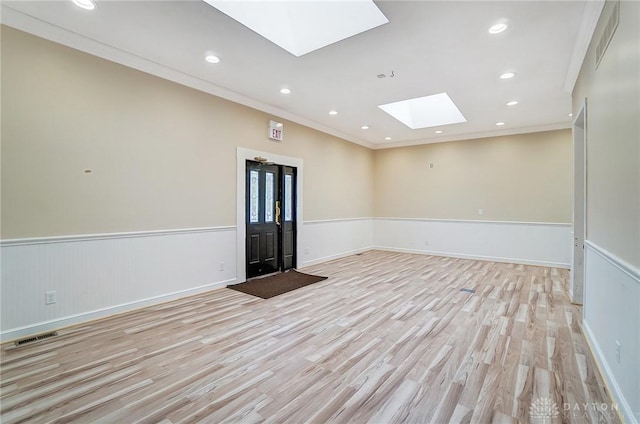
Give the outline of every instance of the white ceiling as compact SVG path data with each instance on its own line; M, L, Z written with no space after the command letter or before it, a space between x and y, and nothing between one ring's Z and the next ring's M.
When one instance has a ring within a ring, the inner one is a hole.
M299 57L290 54L202 1L97 1L97 8L91 12L78 8L69 0L53 1L2 1L2 23L52 40L270 113L276 118L292 120L372 148L418 144L570 127L571 98L570 94L599 10L586 1L376 1L389 23ZM377 107L382 104L444 92L448 94L468 121L435 128L412 130ZM502 20L510 25L505 32L495 35L487 33L490 26ZM208 64L203 57L209 51L222 58L219 64ZM500 80L499 75L509 70L517 75L511 80ZM293 92L284 96L279 90L285 86ZM518 99L519 105L508 107L504 103ZM329 110L337 110L340 114L330 117Z

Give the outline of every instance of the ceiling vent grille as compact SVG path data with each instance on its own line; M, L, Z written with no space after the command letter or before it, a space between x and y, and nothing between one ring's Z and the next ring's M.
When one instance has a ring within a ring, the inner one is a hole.
M15 341L15 346L19 346L41 340L52 337L56 336L59 334L56 332L52 332L48 333L34 336L27 338Z
M597 69L606 50L614 34L619 23L620 4L620 0L616 0L613 9L610 15L601 37L596 47L596 69Z

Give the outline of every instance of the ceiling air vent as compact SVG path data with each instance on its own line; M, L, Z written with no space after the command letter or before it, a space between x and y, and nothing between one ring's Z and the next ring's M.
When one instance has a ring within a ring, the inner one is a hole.
M620 2L621 1L617 0L615 3L601 37L596 47L596 69L597 69L604 54L615 32L619 22Z
M27 338L15 341L15 345L18 346L37 341L56 336L59 334L56 332L52 332L48 333L34 336Z

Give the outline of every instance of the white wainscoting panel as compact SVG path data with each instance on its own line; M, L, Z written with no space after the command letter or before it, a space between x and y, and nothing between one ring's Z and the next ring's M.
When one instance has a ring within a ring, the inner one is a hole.
M33 239L11 240L3 241L0 248L2 261L1 278L1 320L0 339L5 341L86 321L230 284L235 283L236 267L235 249L236 239L235 227L212 228ZM56 304L45 305L45 291L55 291L57 296Z
M585 244L585 262L584 315L583 324L586 335L618 405L628 423L640 423L640 270L626 263L614 255L588 240ZM619 361L616 342L620 343Z
M374 222L374 241L377 248L391 250L486 260L568 268L570 264L572 240L570 233L572 224L534 223L477 221L465 221L422 219L376 218Z
M314 221L305 221L301 238L303 245L299 247L298 251L302 250L303 254L302 261L298 261L299 265L305 266L346 256L368 250L373 247L373 218L355 218L353 219L341 219Z
M235 283L237 274L237 240L236 227L209 228L100 235L90 235L2 241L0 245L2 258L1 315L0 340L8 340L58 328ZM450 221L373 218L362 218L307 221L300 227L298 267L329 260L375 248L439 255L557 266L569 266L571 244L570 225L558 224L502 223L475 221ZM57 303L45 305L45 291L56 291Z

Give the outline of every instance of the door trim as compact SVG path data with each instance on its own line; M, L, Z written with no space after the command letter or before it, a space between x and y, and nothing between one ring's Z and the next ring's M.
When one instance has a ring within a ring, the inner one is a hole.
M237 164L236 169L237 173L236 208L236 282L240 283L246 281L246 252L245 248L246 234L246 223L245 219L246 203L245 197L246 187L246 160L255 160L255 157L263 157L279 165L283 165L297 168L296 183L296 248L297 266L300 266L302 256L303 210L303 159L285 156L267 152L245 148L237 147Z
M583 305L585 297L586 261L584 247L587 240L587 99L585 98L578 111L573 122L572 131L574 155L573 156L574 168L573 219L572 252L570 282L570 294L572 303ZM582 245L576 247L576 242ZM583 317L585 312L583 307Z

